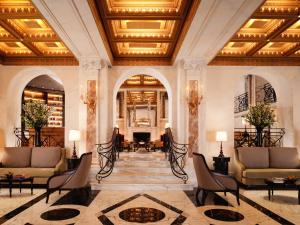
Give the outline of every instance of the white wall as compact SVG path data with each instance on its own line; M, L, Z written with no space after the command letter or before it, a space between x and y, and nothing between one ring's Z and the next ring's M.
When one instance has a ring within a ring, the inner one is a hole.
M286 128L286 133L284 141L284 146L295 146L295 142L299 145L299 140L300 120L300 101L296 100L300 98L299 84L300 85L299 73L300 71L299 67L222 67L212 66L207 68L204 97L200 107L204 107L202 114L198 117L205 117L205 127L201 127L201 132L205 132L206 138L199 141L206 144L198 146L205 146L204 149L199 149L199 152L205 154L210 165L212 162L211 156L215 156L218 155L220 144L215 141L214 135L217 130L226 130L228 133L228 141L223 144L225 154L229 156L233 156L233 150L234 144L233 140L234 118L234 96L237 84L238 84L243 76L247 74L251 74L260 76L267 80L274 88L277 94L278 100L277 104L280 120L280 126ZM294 126L297 122L296 126L297 138L294 137ZM297 82L295 82L295 78L297 78Z
M44 67L36 66L0 66L0 107L2 114L0 118L0 145L5 146L15 146L15 139L12 128L21 126L21 98L23 90L27 83L37 76L45 74L59 79L62 81L65 92L65 137L67 136L69 129L78 129L78 108L79 100L78 67L74 66L54 66L50 67L42 66ZM68 138L65 138L66 146L71 146L71 143L68 142Z

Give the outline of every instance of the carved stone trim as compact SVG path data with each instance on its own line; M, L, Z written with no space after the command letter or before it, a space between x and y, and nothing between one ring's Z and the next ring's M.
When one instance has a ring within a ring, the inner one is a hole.
M103 68L104 66L104 64L102 60L100 59L93 59L83 58L85 59L81 59L79 63L80 67L81 68L86 71L94 70L98 70Z
M200 71L205 64L204 60L198 59L187 59L189 60L184 60L183 65L184 70L196 70Z

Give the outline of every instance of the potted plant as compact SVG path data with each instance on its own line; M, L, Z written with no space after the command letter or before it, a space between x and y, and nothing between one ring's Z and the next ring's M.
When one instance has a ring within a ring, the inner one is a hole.
M246 116L246 121L251 125L255 126L257 132L256 139L256 146L262 146L262 132L264 128L272 125L275 121L275 116L274 112L268 104L263 103L259 103L259 104L250 107L248 114Z
M53 109L46 104L40 101L29 101L23 105L23 109L24 113L22 117L22 118L25 123L26 127L35 129L35 133L34 140L35 146L41 146L41 129L48 123L48 119L51 114L52 110Z

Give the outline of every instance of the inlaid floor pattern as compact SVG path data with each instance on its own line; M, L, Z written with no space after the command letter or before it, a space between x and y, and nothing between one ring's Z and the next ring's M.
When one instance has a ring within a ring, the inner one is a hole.
M113 173L108 177L102 180L100 184L96 181L95 177L99 169L98 163L93 163L90 175L91 184L93 189L98 190L192 190L195 185L195 178L191 162L188 160L186 164L185 169L189 176L189 180L186 184L180 179L173 175L169 162L166 158L164 153L160 152L147 152L141 149L136 152L124 152L120 153L120 158L116 161Z

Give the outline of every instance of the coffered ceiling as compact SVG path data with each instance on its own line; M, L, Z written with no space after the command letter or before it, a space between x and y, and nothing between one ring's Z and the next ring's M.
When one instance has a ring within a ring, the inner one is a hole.
M114 65L168 65L172 63L180 47L182 42L200 2L200 0L88 0L102 38L110 55L111 60Z
M121 92L118 93L118 99L122 95L126 92L126 97L127 105L146 105L149 103L148 102L153 105L156 105L158 96L158 94L163 95L167 98L167 93L163 85L159 80L154 77L148 75L144 75L142 74L140 75L135 75L129 78L120 86Z
M134 75L126 80L121 86L121 89L130 88L137 88L141 89L150 88L164 88L164 87L161 82L157 79L151 76L145 75Z
M220 51L214 59L210 63L210 65L270 65L274 66L289 65L300 65L300 0L266 0L252 15L249 19L232 37Z
M35 7L30 0L0 0L0 63L7 65L78 65L77 61L69 50Z

